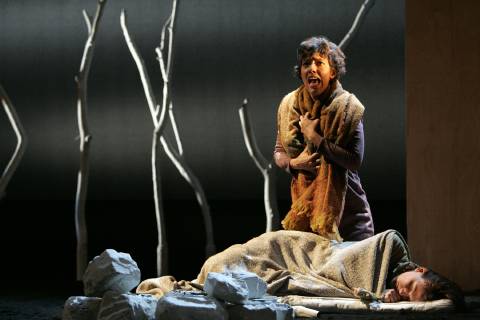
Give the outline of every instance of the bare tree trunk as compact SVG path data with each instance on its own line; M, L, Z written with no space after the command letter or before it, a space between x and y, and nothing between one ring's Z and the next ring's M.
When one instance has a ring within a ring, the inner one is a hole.
M374 6L375 2L375 0L365 0L359 10L350 29L343 39L342 40L339 45L340 49L345 50L353 38L356 34L360 26L363 22L368 11Z
M149 78L143 61L129 33L126 23L126 16L125 11L122 11L121 18L121 24L124 36L130 51L138 69L154 125L154 132L152 146L152 174L154 186L154 195L157 220L157 226L159 237L157 251L157 273L159 276L165 273L167 262L167 245L166 243L164 221L160 198L161 197L156 166L156 161L158 153L158 148L157 143L159 138L165 151L180 173L194 189L198 201L202 210L207 236L206 254L209 256L215 252L215 247L213 239L213 231L210 214L210 210L203 190L200 183L188 166L182 156L183 150L173 112L173 106L170 95L171 89L170 85L173 44L174 25L177 5L177 0L174 0L171 14L165 23L162 29L160 46L156 48L159 63L163 82L162 104L161 106L156 103ZM168 110L177 145L178 151L174 149L168 141L163 135L163 131L166 121L166 112ZM163 52L165 44L166 29L168 29L169 39L166 57L165 61Z
M168 246L166 238L164 214L163 205L161 199L161 184L159 181L159 175L157 171L157 156L159 153L159 146L158 142L161 136L157 126L153 131L152 146L151 161L154 198L157 225L158 235L158 242L156 251L157 259L157 275L160 276L168 272Z
M206 246L205 251L207 258L216 252L216 248L214 242L213 229L209 206L204 192L198 179L190 168L189 168L184 159L174 148L163 135L160 140L167 155L185 180L189 183L194 190L196 198L201 208L204 219L204 224L206 235Z
M0 100L3 107L7 115L17 138L17 142L15 150L2 175L0 178L0 201L5 194L6 189L9 183L21 160L26 149L27 141L26 133L22 125L13 105L10 100L4 88L0 84Z
M216 252L214 241L213 229L210 209L203 189L200 182L193 172L188 166L183 156L183 149L177 125L175 119L173 105L171 97L171 68L173 57L173 42L175 19L177 8L177 0L174 0L172 6L172 13L165 23L162 28L160 46L156 48L156 51L164 84L163 89L163 108L168 107L170 121L178 150L175 150L165 137L161 138L162 145L166 153L177 168L179 172L192 187L202 212L206 236L206 245L205 252L207 257ZM166 32L168 28L168 41L167 54L164 53Z
M275 182L275 179L272 162L268 162L259 150L247 111L247 106L248 102L245 98L243 103L239 110L240 119L245 143L249 154L257 167L261 172L264 178L264 203L266 215L266 232L269 232L273 230L277 230L279 226L279 217L277 205Z
M88 38L84 50L78 75L75 78L77 85L77 114L80 142L80 166L77 178L77 185L75 209L75 222L77 242L77 272L76 274L77 280L82 280L83 274L87 265L88 259L88 236L86 224L85 209L89 171L89 149L91 138L87 122L87 82L92 59L98 25L101 18L106 0L98 0L97 10L92 24L88 15L84 9L83 13L88 31Z
M161 195L160 180L157 167L158 155L159 148L158 143L164 129L166 122L166 109L165 105L161 108L156 102L144 61L140 55L134 42L129 33L126 21L126 13L122 9L121 18L121 25L126 42L130 52L137 66L152 119L154 127L152 142L151 157L153 191L158 234L157 257L157 275L160 276L167 272L168 262L168 246L165 233L164 218L164 212Z

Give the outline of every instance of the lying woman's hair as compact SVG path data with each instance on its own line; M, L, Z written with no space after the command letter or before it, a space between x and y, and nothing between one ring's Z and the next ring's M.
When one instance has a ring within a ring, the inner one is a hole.
M441 275L429 269L422 274L422 278L426 281L426 288L427 300L435 300L445 298L452 300L457 311L465 310L465 302L463 292L457 284Z
M297 77L301 79L300 74L301 67L303 60L309 57L316 52L323 56L328 57L329 63L331 67L335 70L335 80L340 79L346 72L345 56L343 52L337 45L332 42L327 38L323 36L318 36L314 37L311 37L301 42L297 50L297 64L294 68L294 72Z
M446 298L452 300L456 310L461 311L465 310L465 304L464 295L461 289L457 284L443 276L425 267L426 271L422 274L422 278L426 281L426 300L428 301L442 299ZM396 276L404 272L415 270L415 269L420 266L410 261L401 264L393 271Z

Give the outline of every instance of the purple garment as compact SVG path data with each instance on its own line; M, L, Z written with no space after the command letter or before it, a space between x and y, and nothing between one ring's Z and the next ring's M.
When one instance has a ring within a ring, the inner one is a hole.
M324 154L326 158L347 170L347 189L345 199L345 204L339 227L340 234L345 241L359 241L374 235L374 230L373 221L369 204L365 192L362 187L358 171L363 159L364 147L364 140L363 123L360 121L350 142L343 148L323 138L320 141L319 146L315 146L320 154ZM290 158L281 144L279 135L277 131L277 138L274 153L274 157L276 165L285 170L291 174L295 174L289 165ZM328 100L330 101L343 90L339 85Z

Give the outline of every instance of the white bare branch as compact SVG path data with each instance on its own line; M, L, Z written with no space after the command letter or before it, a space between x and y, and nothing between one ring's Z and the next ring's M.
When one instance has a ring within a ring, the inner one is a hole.
M213 255L216 251L214 240L213 228L209 205L203 189L198 179L193 172L188 166L182 155L180 155L166 138L162 136L160 140L167 155L184 179L190 184L194 191L197 200L202 211L206 236L206 245L205 252L207 257Z
M172 11L170 15L167 19L162 28L160 45L155 49L158 59L164 85L163 90L163 97L162 101L163 105L168 107L169 116L177 147L178 153L183 156L183 148L175 118L173 108L173 104L170 97L170 91L171 68L173 57L173 42L175 18L176 16L177 0L173 0L172 7ZM166 55L162 52L165 48L166 30L168 30L168 46ZM165 55L167 63L165 63Z
M17 138L17 143L13 154L5 169L0 178L0 201L5 194L6 189L9 183L21 160L26 149L27 141L26 133L22 125L13 105L10 100L4 88L0 84L0 100L3 107L6 113Z
M75 79L77 84L77 113L80 141L80 167L78 172L75 208L75 222L77 242L77 280L82 280L83 274L87 265L88 257L88 239L85 214L86 195L87 191L89 170L89 148L91 137L87 123L87 86L88 76L93 56L93 51L99 22L102 16L103 10L106 0L98 0L96 13L92 24L88 15L84 10L84 17L89 33L85 46L80 66L79 72Z
M139 53L135 44L128 31L126 13L122 10L120 19L124 37L130 52L136 64L141 80L146 98L148 104L154 127L152 142L151 158L152 174L153 190L157 227L158 234L157 257L157 276L166 274L168 263L168 247L166 239L164 217L164 211L162 203L161 194L160 180L157 168L158 153L159 149L158 142L163 132L166 122L166 107L163 105L160 111L155 99L147 71L143 60Z
M167 57L167 66L166 70L170 80L171 71L171 67L173 58L172 49L173 51L173 37L175 22L177 4L177 0L173 0L172 6L172 10L170 18L170 21L168 25L169 37L169 43Z
M239 113L244 140L249 154L257 167L261 172L264 178L264 203L266 215L266 233L278 228L279 220L277 205L275 183L275 178L272 163L267 161L260 151L256 141L253 129L251 125L247 110L248 99L244 99L242 106L239 109Z
M170 100L169 109L169 115L170 121L174 135L179 155L183 156L183 148L178 129L174 115L173 109L173 105L171 101Z
M359 10L350 29L343 39L340 43L339 45L340 49L345 50L357 32L361 24L364 20L366 15L371 8L375 4L375 0L365 0Z
M170 74L166 72L166 69L164 61L163 54L161 48L164 45L162 40L161 46L156 48L155 50L157 54L157 59L159 62L163 83L162 102L162 106L166 107L168 102L168 112L174 135L177 146L177 149L180 155L183 155L183 148L178 129L174 115L173 106L170 96ZM161 33L163 34L164 29Z
M91 19L89 15L86 10L82 10L83 16L86 24L87 30L87 34L90 34L92 31Z
M157 220L157 225L159 236L159 245L157 248L157 272L159 276L165 272L167 246L164 233L163 212L160 205L160 193L157 180L158 176L156 168L156 162L158 149L157 144L159 138L165 151L180 173L189 183L195 191L196 197L201 207L204 218L207 235L207 239L206 252L208 256L215 252L215 248L213 240L213 231L210 214L210 210L206 201L205 195L198 180L193 174L186 164L181 154L183 152L177 128L173 114L173 105L170 96L170 84L173 41L173 26L176 9L177 0L174 0L171 14L162 28L161 45L155 49L158 59L162 76L163 83L162 102L161 106L156 103L147 72L143 60L140 56L136 47L128 31L126 24L126 16L124 11L122 11L121 18L121 24L125 39L139 71L155 129L152 146L152 175L154 183L154 197L156 206ZM163 131L166 120L166 111L168 107L169 114L179 151L175 150L163 135ZM167 27L169 31L169 46L167 54L167 64L165 64L164 55L162 51L164 48L165 36Z
M138 52L138 50L134 42L131 37L126 24L126 14L125 10L122 10L120 20L121 25L123 32L124 37L131 54L136 64L142 83L144 90L145 95L151 114L153 118L154 126L157 127L158 123L156 115L158 112L156 111L157 105L156 101L150 82L147 70L146 69L144 61Z
M165 23L162 28L160 46L155 49L159 63L163 81L163 106L168 106L169 116L177 146L177 151L173 148L166 138L162 137L161 141L165 151L180 173L192 187L194 191L202 212L207 239L205 252L207 257L216 252L215 248L212 223L210 211L204 191L199 181L188 166L183 156L183 149L177 124L176 124L171 96L171 67L173 59L173 42L175 18L177 11L177 0L173 0L172 9L171 14ZM168 29L168 46L166 55L163 51L165 47L166 30Z
M169 25L172 18L172 16L170 15L165 22L162 28L161 34L160 49L160 50L164 50L164 46L166 33L166 30L168 26ZM173 10L173 5L172 8Z
M156 59L159 61L162 78L163 81L167 80L168 82L168 76L166 72L162 50L159 46L155 50L157 54L158 58Z
M242 127L242 131L247 148L250 155L254 161L259 170L263 170L268 167L269 162L264 158L259 149L254 136L253 129L251 126L250 121L247 110L248 100L245 98L242 105L239 109L239 114L241 122Z

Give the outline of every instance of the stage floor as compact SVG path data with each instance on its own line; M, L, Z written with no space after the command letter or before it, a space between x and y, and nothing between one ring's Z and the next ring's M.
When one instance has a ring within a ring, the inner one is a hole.
M0 320L61 320L64 301L69 297L55 296L50 297L32 296L28 297L12 296L0 296ZM391 314L372 313L366 314L323 314L317 319L346 320L385 320L389 319L396 320L449 320L458 319L467 320L480 319L480 296L468 296L466 304L470 307L471 311L467 313L433 313L429 314L425 313Z

